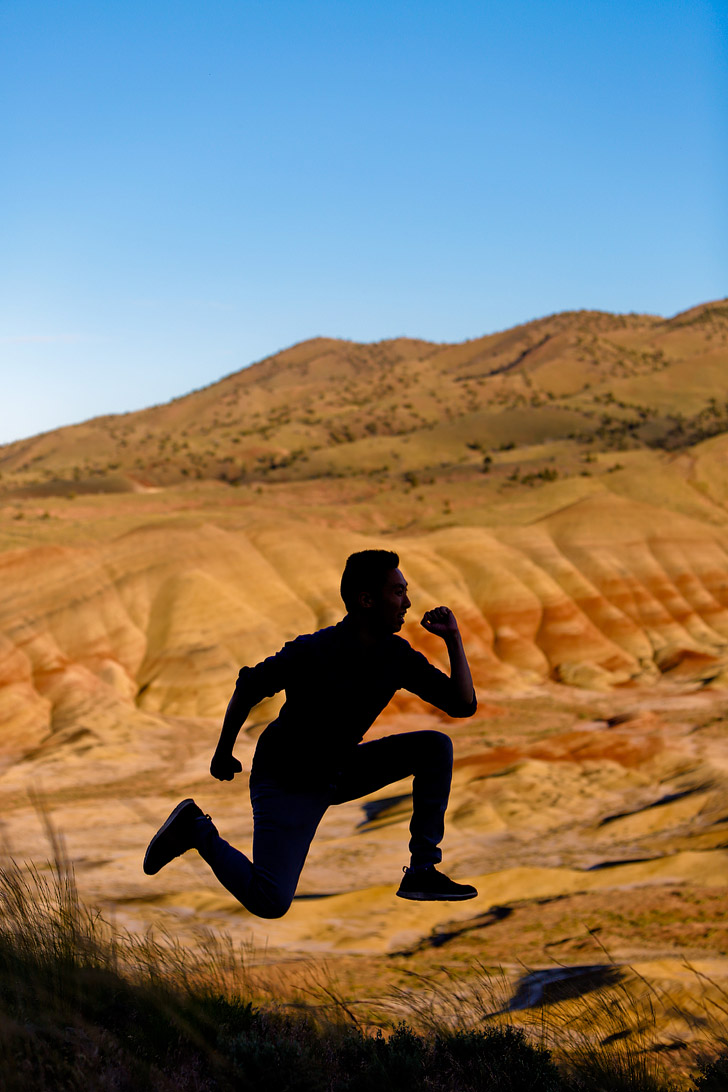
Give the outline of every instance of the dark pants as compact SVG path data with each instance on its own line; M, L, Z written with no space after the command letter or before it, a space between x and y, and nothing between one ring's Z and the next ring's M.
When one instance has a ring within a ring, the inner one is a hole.
M413 774L413 804L409 847L412 867L423 867L438 863L452 773L452 744L448 736L440 732L427 730L386 737L357 745L350 760L326 789L296 791L251 774L250 791L254 819L253 862L219 836L209 818L195 820L199 831L195 846L221 883L248 911L263 918L281 918L290 907L315 832L328 806L364 796Z

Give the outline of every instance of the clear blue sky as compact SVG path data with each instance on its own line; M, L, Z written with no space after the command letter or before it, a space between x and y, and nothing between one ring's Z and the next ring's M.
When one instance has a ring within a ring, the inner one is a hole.
M728 5L713 0L107 0L3 0L0 4L0 443L102 413L137 409L199 387L304 338L322 334L371 341L402 334L441 341L467 339L562 309L588 308L668 314L728 294Z

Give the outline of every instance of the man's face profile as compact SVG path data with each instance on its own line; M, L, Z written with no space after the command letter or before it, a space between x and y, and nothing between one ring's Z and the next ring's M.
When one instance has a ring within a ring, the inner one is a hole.
M407 583L400 569L392 569L387 574L383 585L378 589L369 593L363 593L359 599L368 619L379 630L395 633L401 629L411 602L407 594Z

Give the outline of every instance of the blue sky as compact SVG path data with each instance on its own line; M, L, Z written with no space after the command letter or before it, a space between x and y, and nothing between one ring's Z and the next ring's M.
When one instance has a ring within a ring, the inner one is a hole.
M471 338L555 311L582 308L669 314L728 293L728 7L718 2L663 0L197 0L2 0L0 10L0 368L0 443L103 413L141 408L209 383L299 340L318 335L373 341L402 334L441 341Z

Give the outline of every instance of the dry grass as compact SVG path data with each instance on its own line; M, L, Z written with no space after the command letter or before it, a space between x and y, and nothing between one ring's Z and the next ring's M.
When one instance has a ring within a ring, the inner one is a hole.
M605 959L601 965L585 969L576 989L572 973L544 981L524 967L523 988L514 995L505 977L479 965L466 974L412 975L410 982L363 1006L339 987L324 966L313 969L296 984L255 968L225 938L203 933L193 951L164 934L137 938L118 932L79 899L72 868L57 834L48 826L53 856L44 870L5 858L0 871L0 1056L6 1092L30 1088L40 1090L235 1089L361 1092L374 1087L393 1090L421 1087L437 1092L491 1089L495 1092L657 1092L696 1088L708 1092L724 1088L728 997L722 995L704 1014L701 1047L681 1054L680 1066L656 1048L656 990Z

